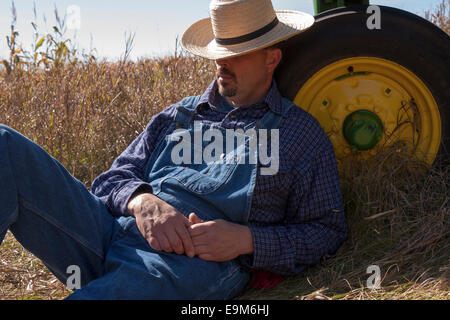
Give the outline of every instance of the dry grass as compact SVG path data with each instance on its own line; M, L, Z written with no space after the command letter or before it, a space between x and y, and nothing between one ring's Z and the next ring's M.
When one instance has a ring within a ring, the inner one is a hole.
M62 299L69 295L70 291L58 280L52 275L39 259L35 258L32 254L24 249L14 238L11 233L8 232L4 240L0 249L0 299L19 299L23 300L46 299L50 300L57 299Z
M295 277L286 278L282 284L271 290L248 291L240 298L257 299L449 299L450 245L449 237L450 197L450 168L437 165L430 168L395 148L389 148L367 161L354 157L347 160L341 171L342 184L350 233L348 238L335 256L303 272ZM186 96L201 93L213 78L213 66L205 60L183 57L169 57L164 59L133 62L122 61L115 63L96 61L92 56L75 62L70 54L65 64L56 64L41 68L26 64L20 52L12 55L9 61L0 71L0 122L12 127L34 140L56 158L76 177L89 187L96 176L108 168L114 159L140 132L155 113ZM0 299L62 299L70 293L41 263L28 252L8 233L0 249ZM448 16L449 0L427 17L448 32L449 22ZM368 265L379 265L382 276L381 289L372 290L366 287Z
M95 62L41 70L25 71L18 69L8 74L5 69L0 80L0 121L22 133L40 145L63 164L72 174L86 184L90 184L97 174L108 168L112 161L144 128L152 116L164 108L186 96L201 93L213 78L209 62L199 59L170 57L165 59L134 62L120 62L113 64L105 62Z

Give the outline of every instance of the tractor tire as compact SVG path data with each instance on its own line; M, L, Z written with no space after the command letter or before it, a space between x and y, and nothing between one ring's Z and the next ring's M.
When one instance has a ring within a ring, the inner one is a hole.
M283 59L275 75L280 92L317 118L333 143L337 160L354 151L375 155L379 145L393 143L395 139L413 139L412 144L418 148L412 151L420 158L431 164L438 159L449 160L450 142L450 37L434 24L418 16L402 10L379 5L381 12L381 29L369 29L367 22L372 13L367 13L368 6L355 6L330 10L317 15L315 24L307 31L284 42ZM377 140L367 146L362 143L358 145L358 136L353 140L345 135L344 122L352 136L356 122L351 119L353 113L360 111L371 113L382 126ZM410 126L403 126L401 130L395 131L407 121ZM415 107L405 110L406 105ZM399 118L406 120L400 124Z

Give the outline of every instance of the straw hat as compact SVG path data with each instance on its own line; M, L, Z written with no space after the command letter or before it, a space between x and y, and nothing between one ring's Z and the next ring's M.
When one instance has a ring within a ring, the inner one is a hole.
M210 4L210 18L201 20L191 26L184 34L182 38L182 45L188 51L199 56L214 60L246 54L276 44L301 32L313 25L314 17L306 13L295 11L275 11L272 4L271 0L212 0Z

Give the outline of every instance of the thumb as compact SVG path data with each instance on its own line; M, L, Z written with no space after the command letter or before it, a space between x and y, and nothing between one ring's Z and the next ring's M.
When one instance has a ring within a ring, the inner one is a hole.
M200 219L195 213L191 213L189 216L189 221L193 224L201 223L204 221Z

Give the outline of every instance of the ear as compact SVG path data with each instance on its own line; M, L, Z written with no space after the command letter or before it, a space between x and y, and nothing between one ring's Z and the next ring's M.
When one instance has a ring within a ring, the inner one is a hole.
M278 48L269 48L268 50L267 48L266 65L268 73L273 73L279 64L282 58L282 51Z

